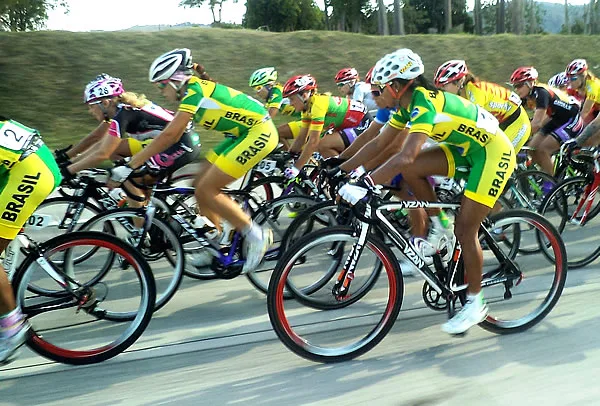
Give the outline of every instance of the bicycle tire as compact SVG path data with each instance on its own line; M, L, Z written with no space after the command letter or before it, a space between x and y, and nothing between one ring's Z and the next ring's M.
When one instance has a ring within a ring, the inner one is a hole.
M31 322L36 316L30 316L29 312L38 314L42 306L37 303L27 307L25 300L25 291L27 290L28 280L36 270L38 255L28 255L17 270L13 280L13 290L19 306L32 324L27 342L28 346L38 354L49 359L66 364L79 365L93 364L107 360L123 352L139 338L149 324L152 314L156 295L154 280L150 267L141 254L115 237L104 233L96 232L76 232L59 236L40 244L39 247L44 256L50 258L52 254L63 248L69 250L80 245L94 244L99 247L111 250L123 256L130 264L141 284L140 297L140 306L132 322L132 326L126 329L119 339L106 345L91 349L75 350L61 347L49 341L47 336L40 334L36 331L35 324ZM88 311L84 309L85 314L91 314L99 320L103 317L103 312L98 309ZM48 305L48 311L58 310L55 304ZM98 328L97 333L104 336L105 331ZM74 340L71 333L67 333L68 340Z
M361 339L338 348L324 348L313 344L307 339L299 335L291 325L285 313L284 301L285 297L284 292L289 283L288 278L292 268L296 263L297 259L304 255L313 247L322 242L326 244L337 241L356 241L355 230L349 227L336 226L305 235L290 247L278 262L270 281L267 297L268 314L272 325L278 337L286 347L296 354L311 361L323 363L342 362L355 358L367 352L377 345L387 334L394 324L402 304L404 286L399 264L395 256L388 246L372 234L368 234L365 248L375 254L376 260L380 261L390 284L383 316L371 330ZM315 322L307 319L306 323L315 326Z

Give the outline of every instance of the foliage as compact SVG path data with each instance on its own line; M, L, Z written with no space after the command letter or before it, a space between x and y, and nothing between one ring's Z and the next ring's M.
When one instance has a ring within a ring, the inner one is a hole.
M39 29L44 27L48 17L47 12L58 7L62 7L68 10L67 3L63 0L3 0L0 4L0 31L29 31Z
M257 29L260 28L269 31L285 32L290 31L299 30L322 29L324 26L323 13L316 5L313 0L246 0L246 13L244 17L243 26L247 28Z
M201 7L206 3L208 3L211 10L212 15L213 19L213 23L221 23L222 19L222 12L223 4L229 0L181 0L179 5L180 7L189 8ZM232 0L235 4L239 0Z
M438 33L444 32L445 21L444 12L444 2L437 0L409 0L408 5L417 12L424 13L427 18L421 20L421 23L414 23L418 33L427 33L430 27L436 29ZM466 0L452 0L452 23L453 27L462 27L462 32L473 32L473 19L467 12ZM410 23L409 17L405 16L405 22Z

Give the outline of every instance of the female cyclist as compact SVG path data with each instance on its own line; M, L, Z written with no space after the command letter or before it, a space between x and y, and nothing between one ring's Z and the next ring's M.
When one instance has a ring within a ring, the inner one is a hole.
M60 172L51 152L43 142L38 131L4 117L0 117L0 155L1 163L0 176L1 180L0 205L2 212L0 216L0 254L4 251L37 207L61 182ZM12 289L4 269L0 264L0 364L10 362L16 354L16 350L25 342L29 326L16 304Z
M256 100L236 90L220 84L193 76L194 71L190 49L183 48L170 51L158 57L152 64L149 71L149 81L155 83L165 97L171 100L180 102L177 113L170 123L146 148L134 155L128 164L113 169L111 177L117 184L126 180L134 170L140 167L149 159L175 143L182 137L190 121L194 120L199 127L235 135L235 138L227 138L206 155L210 164L199 174L195 184L196 190L195 196L201 213L210 219L222 217L245 236L244 244L246 261L242 272L252 271L258 266L272 240L272 232L253 223L248 215L232 200L220 192L222 188L241 177L270 153L278 145L278 137L276 129L266 109Z
M427 177L433 175L453 177L457 166L471 167L460 211L455 222L455 232L463 250L464 262L468 283L466 304L456 315L442 326L443 331L452 334L460 334L485 319L488 311L481 292L483 260L482 250L478 240L479 226L494 205L501 193L516 164L514 149L510 141L502 131L496 118L484 109L456 95L437 90L423 75L424 67L420 57L409 49L400 49L378 60L374 71L372 84L378 87L387 105L400 107L388 124L403 141L402 150L383 165L354 184L346 184L340 190L339 195L353 205L364 197L369 189L401 172L418 200L435 201L436 197ZM440 144L421 152L421 146L428 137ZM432 227L440 227L434 222Z
M444 91L459 95L481 106L497 118L503 131L511 141L517 153L527 141L531 133L531 127L528 115L522 105L521 98L513 92L495 83L481 81L470 72L464 60L451 60L442 64L435 73L434 80L435 86Z
M567 66L565 72L570 82L569 88L576 96L580 100L584 100L581 110L581 116L585 126L594 119L600 110L600 79L595 76L588 68L586 59L575 59Z
M369 112L374 111L378 109L374 99L371 94L370 84L366 82L361 82L359 76L358 71L354 68L343 68L335 75L334 80L339 91L342 96L357 100L364 104L367 108Z
M284 96L289 98L291 104L297 112L301 112L302 126L299 134L290 149L291 152L302 152L295 164L286 170L285 174L289 179L293 179L299 174L300 170L308 161L314 152L318 152L325 158L337 156L353 142L370 124L371 117L367 112L366 107L359 101L323 94L317 94L317 82L310 74L291 77L284 86Z
M513 72L510 79L515 91L528 107L535 109L531 123L533 137L528 146L534 148L531 152L532 159L548 174L553 175L554 171L551 155L559 149L562 143L578 135L583 128L583 123L579 111L579 107L566 93L559 90L537 82L538 76L537 70L532 67L520 67ZM553 186L546 183L544 187L546 192Z
M108 159L116 160L122 157L129 157L139 152L173 120L173 114L148 100L142 95L124 91L121 80L102 73L88 84L84 91L84 101L88 106L90 114L100 122L97 128L77 145L66 152L67 156L72 157L72 163L60 166L62 175L67 180L82 170L95 167L102 162ZM135 173L123 186L130 207L141 207L147 199L147 190L158 181L185 165L197 159L200 153L200 140L190 124L177 143L149 158L146 164L147 171ZM81 151L85 151L82 155L75 155Z
M265 101L265 106L268 110L270 116L273 118L279 113L299 118L300 116L290 104L289 99L283 97L283 86L277 82L278 74L274 67L266 67L257 70L251 74L249 81L249 86L255 90L257 95L260 99ZM280 141L289 149L289 145L288 140L294 139L298 135L301 125L299 120L280 125L277 129Z

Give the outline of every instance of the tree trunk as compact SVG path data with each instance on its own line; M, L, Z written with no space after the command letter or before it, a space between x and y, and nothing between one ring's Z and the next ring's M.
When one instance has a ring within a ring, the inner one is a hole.
M378 0L378 22L379 34L382 35L389 35L389 30L387 17L387 13L383 0Z
M523 6L523 0L512 0L511 5L512 20L511 23L512 33L519 35L523 34L524 19Z
M346 11L344 10L342 10L340 14L340 19L338 29L340 31L346 31Z
M324 8L325 26L327 31L331 30L330 23L330 17L329 12L330 2L329 0L325 0L324 3Z
M529 33L534 35L537 31L536 10L536 6L534 2L534 0L530 0L530 5L529 26Z
M483 35L483 22L481 10L481 0L475 0L474 5L474 14L475 34L478 35Z
M496 20L496 33L500 34L506 32L505 20L506 16L505 0L499 0L497 5Z
M445 15L445 22L444 33L449 34L452 27L452 0L445 0L445 11L444 9Z
M568 0L565 0L565 26L567 34L571 34L571 27L569 19L569 15Z
M403 16L403 10L400 4L400 0L394 0L394 34L399 35L405 35L404 21Z

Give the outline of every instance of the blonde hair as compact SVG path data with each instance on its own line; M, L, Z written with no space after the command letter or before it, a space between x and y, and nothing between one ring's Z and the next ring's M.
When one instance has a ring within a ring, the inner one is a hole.
M205 80L216 82L216 81L209 76L206 71L203 65L197 64L198 63L193 63L192 69L195 74L202 79Z
M129 105L135 108L140 108L151 103L144 94L138 94L131 92L125 92L118 97L119 102Z

